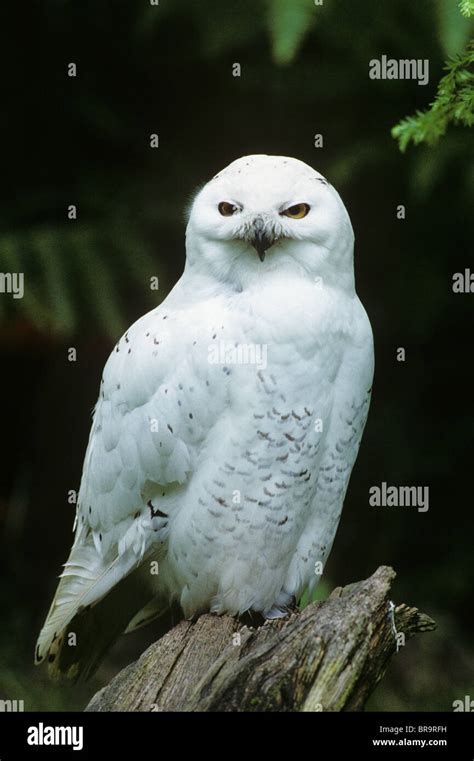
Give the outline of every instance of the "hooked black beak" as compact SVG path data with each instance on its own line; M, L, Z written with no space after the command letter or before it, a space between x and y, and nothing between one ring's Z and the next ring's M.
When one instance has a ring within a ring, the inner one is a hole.
M264 222L261 218L257 218L253 223L253 234L250 241L252 245L256 250L260 260L262 263L264 261L266 252L274 243L274 237L265 230Z

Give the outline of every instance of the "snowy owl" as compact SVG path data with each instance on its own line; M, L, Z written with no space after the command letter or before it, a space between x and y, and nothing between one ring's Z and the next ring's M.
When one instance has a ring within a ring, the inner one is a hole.
M255 611L267 618L281 617L306 588L312 590L319 580L335 536L351 471L355 461L368 411L373 373L373 340L369 320L355 290L353 264L353 232L349 216L336 190L323 176L298 159L255 154L236 160L198 191L191 208L186 233L186 263L183 275L162 304L135 322L115 346L105 366L84 463L76 513L74 542L36 648L36 662L48 660L51 674L74 678L91 673L114 640L125 630L131 631L179 603L186 618L206 611L236 615Z

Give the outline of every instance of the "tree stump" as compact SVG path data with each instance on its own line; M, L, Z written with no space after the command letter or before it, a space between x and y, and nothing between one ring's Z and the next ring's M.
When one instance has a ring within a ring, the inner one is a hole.
M89 701L86 711L352 711L362 710L371 692L382 678L389 661L400 645L417 633L435 629L434 620L405 604L394 607L388 595L396 575L392 568L381 566L369 579L334 590L326 601L310 604L302 611L253 629L228 616L203 615L194 622L184 620L147 649L139 659L124 669Z

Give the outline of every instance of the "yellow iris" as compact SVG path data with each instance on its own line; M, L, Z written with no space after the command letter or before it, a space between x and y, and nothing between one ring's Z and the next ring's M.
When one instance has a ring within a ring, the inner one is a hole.
M286 216L293 219L300 219L305 217L308 213L310 209L309 205L305 203L301 203L292 206L282 212Z

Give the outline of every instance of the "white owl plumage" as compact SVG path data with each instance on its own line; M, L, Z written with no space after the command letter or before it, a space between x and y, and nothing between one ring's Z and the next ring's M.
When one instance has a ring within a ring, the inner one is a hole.
M192 206L186 233L187 258L184 273L164 302L140 319L121 337L105 366L85 460L77 507L75 540L37 646L36 662L48 659L52 673L64 673L73 678L91 671L109 645L122 632L147 622L177 601L187 617L205 611L235 614L256 610L268 618L283 615L290 600L316 585L331 548L368 411L373 372L373 343L369 320L355 292L353 265L353 234L349 216L337 192L319 173L297 159L257 154L236 160L200 190ZM76 632L76 647L68 647L67 633Z

